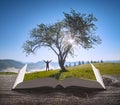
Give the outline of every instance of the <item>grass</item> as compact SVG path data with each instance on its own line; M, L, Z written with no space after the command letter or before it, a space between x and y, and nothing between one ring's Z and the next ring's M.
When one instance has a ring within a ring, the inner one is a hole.
M59 70L44 71L37 72L26 74L24 80L30 80L38 78L51 77L55 78L59 81L64 80L66 78L74 77L77 78L92 79L93 79L94 81L95 77L94 75L91 67L90 64L86 64L84 65L72 67L67 68L68 71L66 72L59 72Z
M55 74L59 73L59 71L57 70L53 70L55 71L51 70L49 71L43 71L31 73L25 74L25 76L24 80L30 80L38 78L51 77L55 77L56 79Z
M68 70L68 72L65 72L61 73L59 80L65 80L63 79L73 77L77 78L90 79L94 80L95 78L95 77L90 64L86 64L84 65L78 66L67 68Z
M9 75L16 74L18 73L10 72L0 72L0 75Z
M111 75L120 75L120 63L95 63L94 66L99 69L102 75L106 75L104 74Z
M67 68L68 72L59 72L59 70L43 71L37 72L26 74L24 80L30 80L38 78L51 77L55 78L59 81L61 81L65 79L66 78L74 77L77 78L90 79L95 80L95 78L92 68L90 64L86 64L82 65L73 67L69 67ZM99 69L101 74L104 75L120 75L120 63L94 63L94 66Z

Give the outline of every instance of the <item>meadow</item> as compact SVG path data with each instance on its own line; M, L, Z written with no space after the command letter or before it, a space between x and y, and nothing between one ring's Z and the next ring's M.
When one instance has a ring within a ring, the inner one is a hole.
M92 68L90 64L83 64L83 65L71 67L65 68L69 71L65 72L60 72L60 70L56 70L44 71L37 72L25 74L25 76L24 81L29 80L37 79L38 78L51 77L55 78L59 81L66 79L64 78L68 78L72 77L86 79L95 80L95 78ZM94 66L99 69L101 74L104 75L120 75L120 63L94 63Z
M95 63L94 66L99 69L102 75L120 75L120 63Z

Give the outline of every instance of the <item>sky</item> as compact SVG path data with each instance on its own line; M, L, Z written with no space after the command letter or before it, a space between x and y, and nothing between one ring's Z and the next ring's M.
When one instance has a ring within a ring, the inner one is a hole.
M53 51L47 48L42 48L37 51L34 55L32 54L28 56L23 52L23 48L22 47L24 42L28 39L29 39L30 31L37 26L37 25L42 23L47 24L52 24L63 19L64 17L63 12L69 13L71 9L71 8L75 10L77 12L89 14L93 12L94 16L99 20L95 23L97 27L96 34L97 35L99 35L102 40L102 43L94 48L87 50L86 50L82 48L78 49L75 51L75 55L74 57L68 56L66 60L71 62L74 61L78 61L105 60L120 60L120 28L119 30L120 22L120 1L118 0L0 0L0 59L13 59L18 61L27 62L35 62L43 60L51 60L51 59L56 62L57 61L57 57Z

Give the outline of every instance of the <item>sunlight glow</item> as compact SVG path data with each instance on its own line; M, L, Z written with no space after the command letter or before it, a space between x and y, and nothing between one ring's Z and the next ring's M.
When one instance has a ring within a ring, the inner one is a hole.
M71 44L73 44L74 40L72 39L71 39L67 41Z

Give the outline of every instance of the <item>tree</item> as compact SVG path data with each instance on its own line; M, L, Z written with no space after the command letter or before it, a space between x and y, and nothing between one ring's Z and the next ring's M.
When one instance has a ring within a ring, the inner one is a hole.
M89 64L91 62L87 61L86 63Z
M74 66L76 66L76 62L74 62Z
M78 65L81 65L81 62L79 60Z
M94 22L98 20L92 15L94 14L89 14L89 15L78 13L73 10L72 9L70 13L64 13L65 18L63 20L51 25L47 25L43 24L38 25L36 29L35 27L31 32L30 35L30 39L26 41L23 45L24 50L26 53L27 54L33 53L38 49L42 47L47 47L51 48L58 57L58 62L62 72L66 71L64 64L65 64L66 58L69 54L72 56L74 56L74 49L79 47L80 46L81 46L86 49L92 48L94 45L99 44L100 44L101 40L99 37L95 35L96 27L94 23Z
M82 64L84 64L84 61L82 61Z
M71 62L69 62L69 67L71 67Z
M103 63L103 60L99 61L102 63Z

